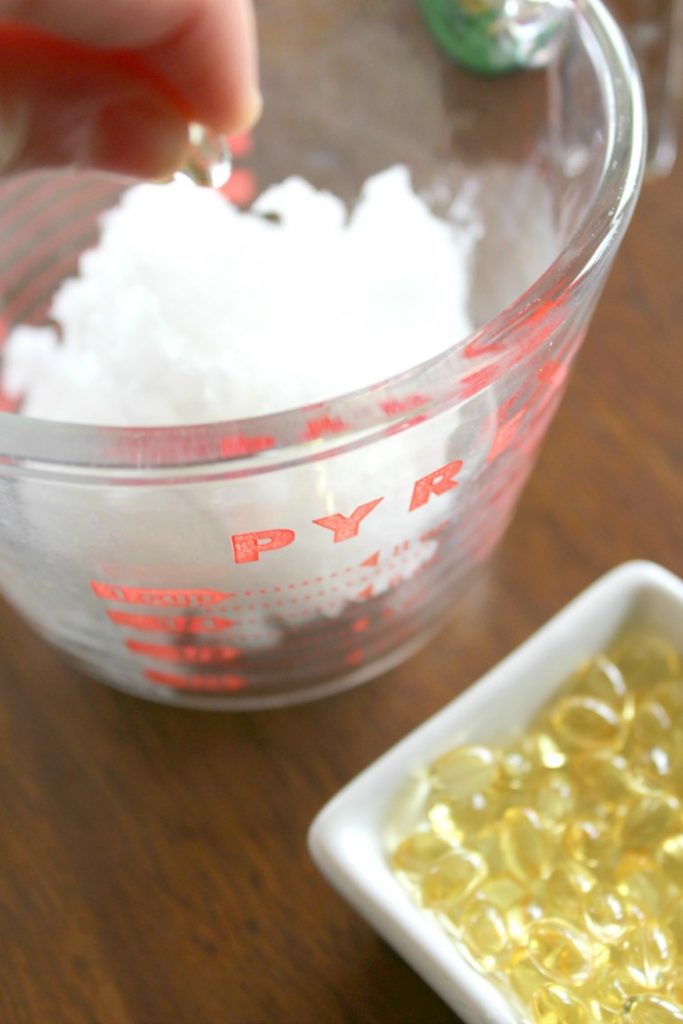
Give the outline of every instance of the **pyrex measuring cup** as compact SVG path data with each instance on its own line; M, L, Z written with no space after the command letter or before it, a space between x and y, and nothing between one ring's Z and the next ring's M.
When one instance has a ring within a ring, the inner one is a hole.
M6 598L48 639L97 678L139 695L178 704L233 708L283 704L337 690L369 678L406 657L439 625L504 531L561 394L613 256L630 217L641 181L645 130L640 83L618 28L597 0L572 5L557 54L548 69L489 80L460 71L436 45L412 0L303 0L259 5L266 116L252 138L238 150L231 188L241 200L295 172L353 202L367 176L399 162L409 165L414 185L439 213L466 194L482 223L469 285L469 313L480 329L440 355L390 380L313 406L255 419L176 428L116 429L49 423L4 412L0 432L0 582ZM1 292L5 324L46 322L51 294L63 278L75 273L78 255L97 240L97 216L114 202L126 182L104 176L64 170L9 178L0 185Z

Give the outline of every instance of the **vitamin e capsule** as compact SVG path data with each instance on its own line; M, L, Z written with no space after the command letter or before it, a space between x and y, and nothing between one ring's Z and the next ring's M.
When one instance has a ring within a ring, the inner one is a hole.
M499 754L488 747L471 745L461 747L448 751L435 760L429 768L433 785L453 799L465 799L475 794L487 791L496 780L499 774Z
M657 684L651 691L651 699L655 701L663 707L667 712L672 721L683 725L683 675L682 677L665 681Z
M547 977L537 969L526 950L520 950L512 954L506 969L506 977L512 989L523 1002L528 1005L535 992L547 985L548 981Z
M498 818L501 812L501 800L491 792L481 792L459 800L444 798L440 796L428 806L427 817L434 832L451 843L467 845L466 839L475 835L488 824Z
M559 918L545 918L532 924L529 930L529 955L534 966L550 980L561 985L577 986L585 983L595 971L597 947L586 934L564 920Z
M640 859L644 865L639 869L635 860L626 868L622 865L618 865L615 875L617 882L616 887L620 894L626 899L631 910L631 916L643 920L647 919L662 920L671 904L671 887L662 873L657 871L653 859L643 854ZM628 863L627 858L623 861Z
M640 993L641 989L631 977L611 963L598 972L590 984L590 1003L593 1014L596 1020L613 1022L623 1009L629 998Z
M575 861L563 859L539 888L538 898L542 901L546 916L577 920L581 919L584 893L588 892L595 884L595 877L589 869Z
M599 884L584 896L583 915L587 929L598 941L610 945L620 941L630 926L631 920L626 899L615 889L607 885Z
M476 836L476 849L484 859L489 874L503 875L509 873L507 862L501 843L501 835L498 823L485 828Z
M610 704L623 718L630 720L633 716L635 702L633 693L629 689L619 668L605 656L599 656L580 668L570 680L567 690L573 694L582 694Z
M595 817L582 816L571 821L567 826L563 839L563 845L569 856L591 868L606 868L618 857L619 850L613 830L607 822L602 819Z
M483 900L504 912L529 897L529 889L517 879L510 875L491 875L480 885L475 898Z
M680 802L674 796L654 793L640 799L623 819L620 832L620 841L624 850L639 850L647 852L683 824Z
M536 766L552 770L561 768L565 765L567 758L566 754L559 746L554 738L548 733L543 730L534 730L531 734L524 737L521 743L521 749Z
M657 995L637 995L628 1000L621 1017L623 1024L683 1024L683 1006L679 1004Z
M591 697L578 694L564 698L555 704L551 717L553 733L561 748L570 751L582 750L603 751L612 750L621 745L626 733L626 724L617 711L609 704Z
M676 781L678 770L676 761L677 751L670 746L646 748L631 746L626 748L624 752L628 754L628 780L630 789L636 794L646 796L656 792L670 791L672 795L676 795L677 788ZM683 790L679 795L683 797Z
M529 807L512 807L505 811L500 826L501 849L507 869L513 875L520 878L545 878L550 872L556 847L555 841L546 825L536 811Z
M575 994L560 985L547 985L535 992L531 1000L531 1007L534 1021L538 1024L591 1024L591 1018L587 1004Z
M496 906L483 900L474 899L464 909L458 921L461 942L476 964L480 965L486 971L492 971L504 960L509 952L510 939L505 916Z
M422 899L425 906L431 909L440 909L447 910L460 903L470 896L487 875L486 863L478 853L465 849L452 848L450 852L438 860L422 880Z
M574 812L576 801L576 787L571 777L565 772L560 770L546 773L538 782L533 790L529 801L545 821L556 827L563 824L566 819Z
M672 724L670 715L664 706L654 699L646 699L640 703L634 714L631 729L630 741L638 747L649 749L655 747L666 747L672 742Z
M612 808L617 804L622 805L634 797L629 784L629 766L622 754L582 753L574 757L568 766L575 784L577 803L591 813L595 812L596 807ZM590 786L586 786L586 780L590 780Z
M624 938L618 952L618 958L621 968L638 984L643 988L652 990L662 987L665 983L667 972L674 966L676 953L675 939L669 930L653 921L647 921L633 927Z
M506 913L507 926L510 937L515 943L524 946L528 946L530 928L535 922L544 918L544 908L534 896L530 894L528 896L509 908Z
M520 748L514 748L503 753L500 762L500 775L498 784L504 792L513 792L523 789L536 767L530 755Z
M426 874L440 858L452 850L452 845L446 842L431 831L420 831L409 836L401 842L394 852L392 858L392 865L394 869L410 876L420 876Z
M648 631L639 630L632 632L616 644L611 654L611 659L619 668L628 686L637 690L667 681L681 674L678 654L671 644L662 638Z

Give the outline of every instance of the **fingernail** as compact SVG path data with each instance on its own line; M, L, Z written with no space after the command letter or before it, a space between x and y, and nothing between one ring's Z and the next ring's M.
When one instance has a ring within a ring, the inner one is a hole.
M241 131L246 131L252 128L259 120L263 111L263 97L258 87L253 87L250 93L249 98L245 106L244 123L236 130Z
M187 126L184 120L169 107L145 96L125 101L104 109L99 115L92 138L88 159L92 165L100 168L145 178L156 178L169 174L182 162L187 145Z

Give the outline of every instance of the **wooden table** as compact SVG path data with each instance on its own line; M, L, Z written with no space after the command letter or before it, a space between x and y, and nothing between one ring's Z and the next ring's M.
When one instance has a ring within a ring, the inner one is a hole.
M276 712L228 715L172 710L120 695L75 674L4 605L0 610L0 1021L5 1024L442 1024L455 1018L433 993L328 887L309 860L304 839L312 816L344 782L480 675L595 577L623 560L646 556L683 574L683 288L680 275L683 228L683 161L669 179L647 184L563 403L517 516L488 573L457 618L424 652L378 681L321 703Z

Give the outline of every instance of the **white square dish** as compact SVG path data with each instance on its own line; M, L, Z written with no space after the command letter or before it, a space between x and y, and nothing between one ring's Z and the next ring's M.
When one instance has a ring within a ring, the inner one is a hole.
M585 590L532 636L470 688L384 754L345 787L323 808L311 826L308 843L314 860L327 879L468 1024L519 1024L519 1013L489 981L470 966L458 952L449 937L430 916L414 904L389 867L385 845L385 823L392 800L410 776L445 750L463 743L500 743L520 733L578 663L605 650L619 630L632 621L655 629L683 649L683 581L655 563L636 561L616 567Z

